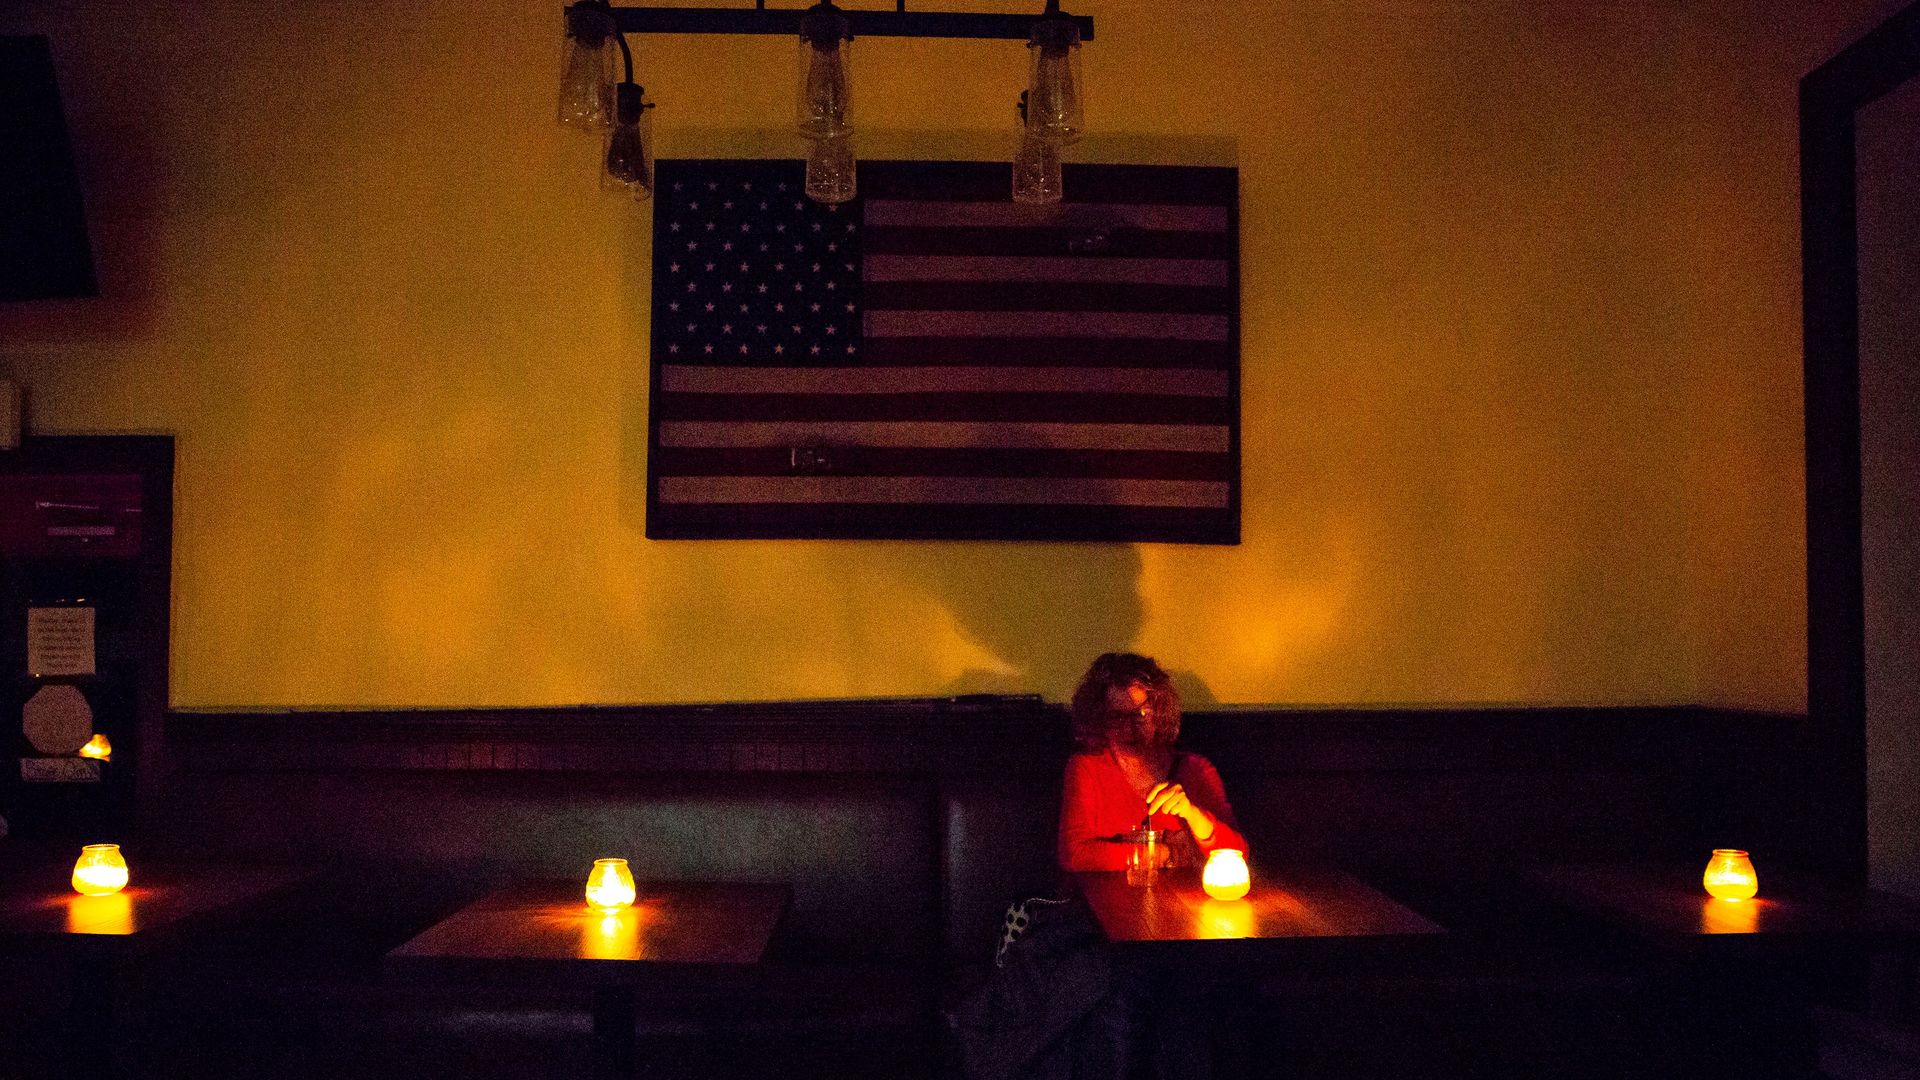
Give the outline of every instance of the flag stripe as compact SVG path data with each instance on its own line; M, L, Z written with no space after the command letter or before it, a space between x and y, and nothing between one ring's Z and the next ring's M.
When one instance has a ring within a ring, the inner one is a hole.
M1230 381L1225 371L1175 368L1052 367L988 366L760 367L665 365L661 373L661 391L672 394L875 394L920 393L1080 393L1143 394L1227 397Z
M818 453L827 457L831 475L1003 476L1060 476L1231 481L1236 476L1231 457L1227 454L1082 450L889 448L836 446L807 452L810 465ZM651 463L659 475L788 475L800 471L800 447L750 448L724 447L710 448L665 447L656 449Z
M896 200L868 198L864 206L864 220L874 226L1062 228L1091 229L1133 229L1178 232L1226 232L1231 217L1225 206L1164 204L1152 205L1113 203L1064 203L1049 207L1030 206L1013 202Z
M1161 258L1222 260L1232 258L1232 234L1134 230L1128 229L1100 232L1083 229L1041 228L1019 229L974 227L934 228L878 226L866 230L861 243L866 255Z
M964 338L993 337L1073 337L1107 339L1116 338L1226 342L1231 334L1227 315L1145 312L1087 312L907 311L869 310L864 319L867 339L935 335Z
M902 282L882 283L870 281L864 284L863 303L868 310L1094 311L1165 313L1225 313L1232 310L1235 298L1229 289L1148 284L1022 282Z
M876 364L929 366L938 365L978 365L990 358L1021 366L1082 367L1123 366L1145 368L1232 369L1235 365L1235 351L1230 343L1204 341L1101 339L1049 337L1009 338L949 338L916 336L891 338L868 338L861 347L862 357Z
M658 402L658 415L665 421L883 421L1046 422L1060 416L1061 398L1056 394L801 394L664 394ZM1237 409L1226 398L1160 395L1082 394L1074 399L1074 420L1085 423L1182 424L1230 424Z
M1017 506L979 505L803 504L659 504L660 514L649 516L648 536L657 540L718 537L747 538L991 539L1026 538L1034 539L1182 543L1237 543L1240 533L1235 509L1021 505Z
M762 422L662 421L657 424L658 444L665 447L792 447L854 445L883 447L1143 450L1224 453L1230 449L1230 429L1224 426L1103 423L833 422Z
M870 291L874 282L919 281L1013 282L1020 281L1093 282L1225 287L1231 284L1230 263L1216 259L1064 257L927 256L870 254L864 259L863 276Z
M765 503L1028 504L1222 508L1229 506L1229 484L1219 482L1124 479L1055 478L800 476L795 477L731 476L694 477L668 476L658 481L659 500L671 503Z

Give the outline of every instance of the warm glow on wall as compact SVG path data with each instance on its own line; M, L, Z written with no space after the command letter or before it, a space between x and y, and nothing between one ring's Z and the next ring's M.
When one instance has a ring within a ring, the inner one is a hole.
M1847 16L1841 3L1756 25L1689 4L1640 20L1585 5L1211 5L1202 18L1147 0L1063 1L1101 23L1082 51L1093 97L1076 161L1240 166L1242 544L1228 545L648 541L644 536L652 242L646 214L592 192L600 144L555 124L559 4L427 2L335 17L316 5L249 5L246 18L149 19L108 3L11 5L9 33L51 34L76 131L88 116L202 117L90 143L88 194L117 209L89 221L97 256L125 275L75 319L70 303L0 304L1 372L29 391L41 430L176 433L170 704L182 708L573 706L1016 692L1065 701L1092 655L1123 644L1174 669L1190 710L1226 704L1729 704L1787 713L1806 710L1806 625L1795 86ZM856 30L861 154L1000 161L1015 149L1012 102L1029 78L1027 42L887 42ZM795 35L749 43L688 33L633 42L665 157L794 157ZM355 91L305 96L295 125L250 76L263 72ZM931 4L917 6L1038 13L1041 0ZM165 79L125 77L160 56Z
M1735 849L1715 849L1703 875L1703 884L1708 893L1718 899L1736 902L1748 899L1757 894L1757 876L1747 851Z
M589 905L602 911L613 911L630 906L636 897L635 885L626 859L616 858L596 859L586 884L585 896Z
M1210 854L1202 874L1202 882L1205 892L1215 900L1226 901L1238 900L1246 895L1250 886L1249 870L1243 853L1237 849L1223 848L1214 851Z
M77 751L78 756L105 761L110 759L112 752L112 747L110 741L105 735L96 733L90 740Z
M71 881L74 890L86 896L102 896L116 892L125 887L129 879L129 871L117 844L94 844L85 846L73 869Z

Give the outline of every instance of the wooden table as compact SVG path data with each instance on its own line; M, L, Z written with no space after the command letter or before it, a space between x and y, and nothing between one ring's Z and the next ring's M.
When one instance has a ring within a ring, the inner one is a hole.
M1109 939L1118 945L1176 948L1189 953L1260 954L1329 943L1354 943L1440 934L1444 929L1340 870L1326 867L1256 867L1248 896L1238 901L1215 901L1204 894L1197 869L1164 871L1154 887L1129 886L1122 872L1075 874L1076 882Z
M313 870L300 868L152 862L131 853L131 883L118 893L96 897L81 896L70 889L71 863L11 864L8 883L0 887L0 940L15 948L57 953L72 965L74 977L68 1016L76 1029L87 1031L89 1037L67 1041L75 1052L99 1055L91 1064L113 1074L121 1071L114 1010L114 982L121 962L164 943L177 943L179 931L203 927L220 914L265 899L314 876Z
M71 865L44 867L21 873L0 892L0 937L44 944L92 955L122 954L149 944L158 933L212 913L256 900L312 877L314 871L295 868L173 864L153 867L135 857L128 886L116 893L98 897L81 896L70 888Z
M757 883L642 883L633 907L609 915L586 907L582 880L519 883L483 896L388 954L389 969L406 975L456 979L532 979L591 987L594 994L594 1029L597 1067L604 1076L631 1076L634 1066L635 988L669 986L681 976L719 977L757 965L790 899L786 885Z
M1265 1076L1289 1055L1287 1025L1263 1006L1274 980L1291 981L1328 969L1345 974L1376 959L1398 969L1406 964L1407 943L1432 940L1444 930L1350 875L1329 867L1272 867L1255 865L1250 892L1240 901L1216 901L1204 895L1197 869L1163 871L1153 887L1128 886L1124 872L1074 874L1076 884L1115 950L1115 964L1134 970L1127 978L1153 995L1133 1020L1144 1025L1154 1055L1195 1073L1238 1075L1259 1066Z
M1911 1006L1911 987L1920 945L1920 903L1889 893L1837 886L1759 867L1760 896L1731 902L1707 896L1700 880L1704 857L1696 864L1618 864L1555 866L1531 871L1529 880L1562 905L1652 944L1679 959L1683 998L1663 1005L1666 1015L1689 1017L1702 1033L1683 1050L1701 1054L1690 1070L1697 1077L1769 1075L1791 1063L1812 1073L1818 1039L1807 1008L1816 988L1848 970L1848 958L1869 958L1868 1012L1878 1015L1900 1015Z
M1920 943L1920 903L1892 894L1865 889L1849 889L1760 871L1761 895L1746 901L1718 901L1703 891L1700 867L1639 864L1554 866L1533 871L1530 878L1558 902L1675 951L1734 948L1752 951L1850 943L1890 947Z

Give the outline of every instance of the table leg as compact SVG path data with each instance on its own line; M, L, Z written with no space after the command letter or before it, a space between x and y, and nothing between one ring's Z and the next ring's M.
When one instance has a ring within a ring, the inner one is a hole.
M71 996L66 1017L68 1030L66 1051L79 1068L93 1075L105 1077L119 1077L128 1074L121 1059L115 1012L115 975L113 963L105 958L88 957L75 961L72 970Z
M636 1055L634 1031L635 1019L635 1002L633 990L623 987L598 987L594 989L593 1022L596 1075L604 1080L630 1080L635 1075Z
M1867 1014L1878 1020L1902 1021L1919 1012L1915 989L1920 988L1920 955L1910 949L1875 951L1869 959Z

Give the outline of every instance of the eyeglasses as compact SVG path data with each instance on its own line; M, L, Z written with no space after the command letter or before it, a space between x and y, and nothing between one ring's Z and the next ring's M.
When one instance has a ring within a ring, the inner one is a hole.
M1143 705L1135 709L1109 710L1106 714L1106 719L1111 722L1115 722L1139 719L1145 719L1151 715L1153 711L1151 705Z

